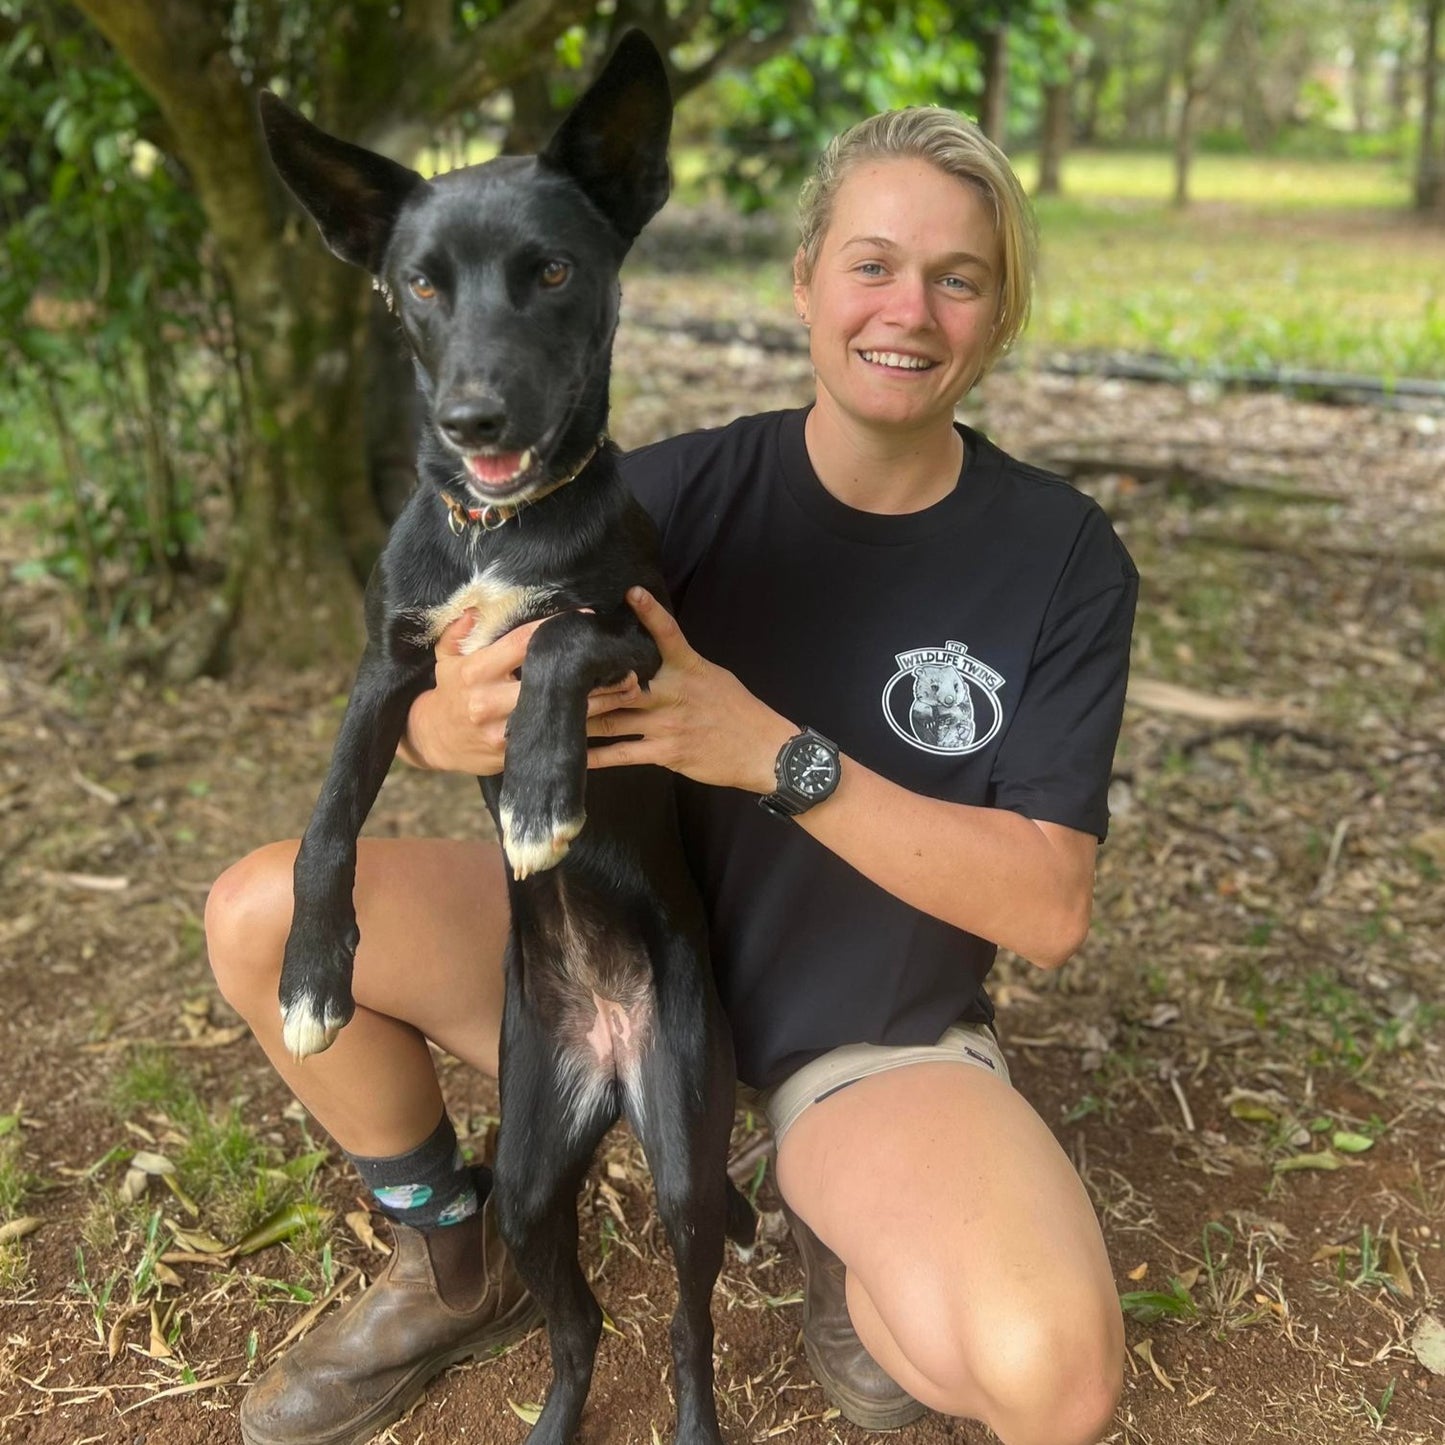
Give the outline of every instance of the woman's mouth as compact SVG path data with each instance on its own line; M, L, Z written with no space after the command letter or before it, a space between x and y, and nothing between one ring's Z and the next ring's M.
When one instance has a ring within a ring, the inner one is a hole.
M880 350L860 350L858 354L863 360L871 365L897 370L912 371L924 371L933 369L938 363L925 357L899 352Z

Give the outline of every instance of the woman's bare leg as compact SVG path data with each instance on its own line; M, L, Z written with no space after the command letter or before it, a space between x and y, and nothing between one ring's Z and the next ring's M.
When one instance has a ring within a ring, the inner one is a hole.
M276 1071L337 1143L351 1155L379 1158L406 1153L432 1132L442 1111L442 1098L427 1038L490 1076L496 1076L503 1000L503 956L509 917L502 858L496 845L445 840L362 839L359 844L355 897L360 936L353 980L357 1011L330 1048L297 1064L283 1045L277 990L292 910L292 868L298 844L294 841L265 846L230 867L214 885L205 910L210 962L223 995L249 1024Z
M1042 1120L1014 1089L987 1071L954 1062L907 1066L858 1081L808 1108L785 1137L778 1158L779 1184L791 1207L844 1262L850 1316L865 1347L899 1385L935 1411L984 1420L1007 1445L1087 1445L1107 1431L1122 1380L1124 1331L1111 1269L1091 1203L1073 1167Z

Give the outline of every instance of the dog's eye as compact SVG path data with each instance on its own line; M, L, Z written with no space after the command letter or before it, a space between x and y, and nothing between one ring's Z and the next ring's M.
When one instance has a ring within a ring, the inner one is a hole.
M556 259L545 262L540 274L540 281L542 286L547 289L554 289L564 284L571 274L571 267L566 262Z
M424 276L418 275L411 278L408 284L413 295L419 300L428 301L434 298L436 294L435 286Z

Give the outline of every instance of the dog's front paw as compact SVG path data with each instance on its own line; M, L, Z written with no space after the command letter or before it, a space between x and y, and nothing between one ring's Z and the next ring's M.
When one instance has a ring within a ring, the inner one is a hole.
M355 1008L350 981L356 937L354 933L323 963L315 953L301 955L293 961L292 946L288 942L287 959L282 970L279 998L285 1048L297 1063L329 1047L352 1016Z
M585 813L579 800L575 803L561 796L540 798L535 802L525 797L515 797L504 787L498 810L504 850L516 878L521 879L556 866L566 854L585 823Z

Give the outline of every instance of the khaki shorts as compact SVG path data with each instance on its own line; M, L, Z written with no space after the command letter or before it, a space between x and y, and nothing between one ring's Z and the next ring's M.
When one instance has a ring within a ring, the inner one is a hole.
M936 1044L899 1046L860 1044L838 1047L805 1065L769 1092L740 1088L740 1099L746 1106L764 1109L771 1125L775 1147L780 1145L785 1134L807 1108L843 1088L871 1075L918 1063L957 1062L988 1070L1010 1084L1009 1069L995 1032L988 1024L958 1023L947 1029Z

